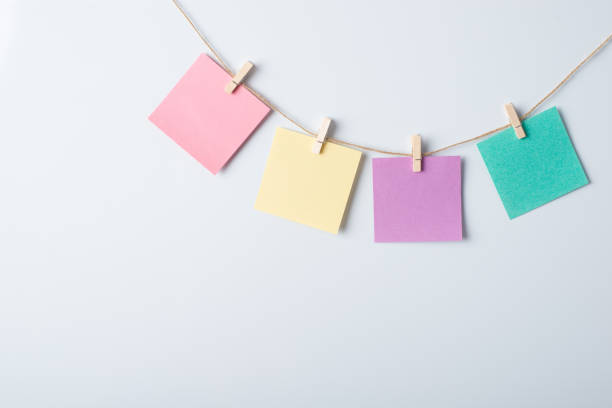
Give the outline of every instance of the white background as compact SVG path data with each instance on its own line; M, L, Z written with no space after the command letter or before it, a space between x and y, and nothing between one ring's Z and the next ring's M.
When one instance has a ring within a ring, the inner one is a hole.
M447 152L463 156L464 241L459 243L373 244L371 153L364 159L343 231L336 236L255 211L253 205L276 126L292 127L276 113L269 117L219 175L213 176L146 119L205 47L169 1L0 0L0 407L608 407L612 406L611 231L612 45L608 46L545 106L559 108L591 184L510 222L474 143ZM210 1L184 0L184 6L234 68L251 58L257 68L248 83L314 130L326 114L336 120L336 137L353 142L407 152L411 133L421 133L428 151L504 124L503 102L513 101L520 113L527 110L612 31L611 1L347 1L313 0Z

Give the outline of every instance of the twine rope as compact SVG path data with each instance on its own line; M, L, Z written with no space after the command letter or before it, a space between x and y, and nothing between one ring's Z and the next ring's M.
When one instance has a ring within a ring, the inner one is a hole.
M524 114L520 116L521 120L526 119L573 77L576 72L578 71L602 49L612 38L612 34L610 34L589 54L574 68L550 91L542 98L530 109ZM235 75L229 66L217 52L213 46L202 33L177 0L171 0L176 7L217 60L225 71L233 77ZM316 137L317 134L303 126L271 102L261 94L243 82L242 85L255 95L260 101L279 114L294 125L311 136ZM474 137L463 140L432 151L423 153L423 157L435 154L457 146L475 141L510 127L510 123L495 129L487 131ZM388 151L349 142L334 138L328 137L326 141L363 150L389 155L403 156L412 157L410 153Z

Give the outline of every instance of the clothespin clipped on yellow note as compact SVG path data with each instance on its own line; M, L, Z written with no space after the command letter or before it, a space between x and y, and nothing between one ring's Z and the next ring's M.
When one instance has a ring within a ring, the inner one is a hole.
M421 135L416 134L411 137L412 151L413 168L413 172L422 172L422 154L421 139Z
M521 120L511 102L504 105L505 112L509 119L511 125L514 130L516 135L518 139L522 139L526 137L526 134L522 126Z
M244 80L248 74L254 66L251 62L247 61L228 83L226 84L225 89L226 94L232 94L235 90Z
M312 152L315 154L320 154L323 144L327 138L327 134L331 125L331 119L326 116L323 120L322 124L314 142L312 146Z

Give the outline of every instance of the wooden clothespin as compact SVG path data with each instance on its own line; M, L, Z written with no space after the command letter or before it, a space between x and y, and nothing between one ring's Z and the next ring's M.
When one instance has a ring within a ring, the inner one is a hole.
M412 150L413 168L413 172L421 172L422 168L422 158L421 139L420 135L416 134L411 137Z
M234 76L231 81L226 84L225 89L226 94L232 94L237 87L241 84L249 72L254 66L251 62L247 61Z
M312 146L312 152L316 154L320 154L323 144L324 143L331 124L331 119L326 116L323 120L322 124L314 142Z
M526 134L523 128L519 117L512 103L508 103L504 105L504 107L507 115L509 119L511 125L514 129L516 135L518 139L526 138Z

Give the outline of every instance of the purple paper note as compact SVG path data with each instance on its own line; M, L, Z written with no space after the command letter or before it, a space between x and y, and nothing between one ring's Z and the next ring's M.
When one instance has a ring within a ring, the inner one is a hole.
M461 160L459 156L423 157L422 172L412 172L412 158L373 158L374 225L376 242L458 241L462 239L461 167Z

